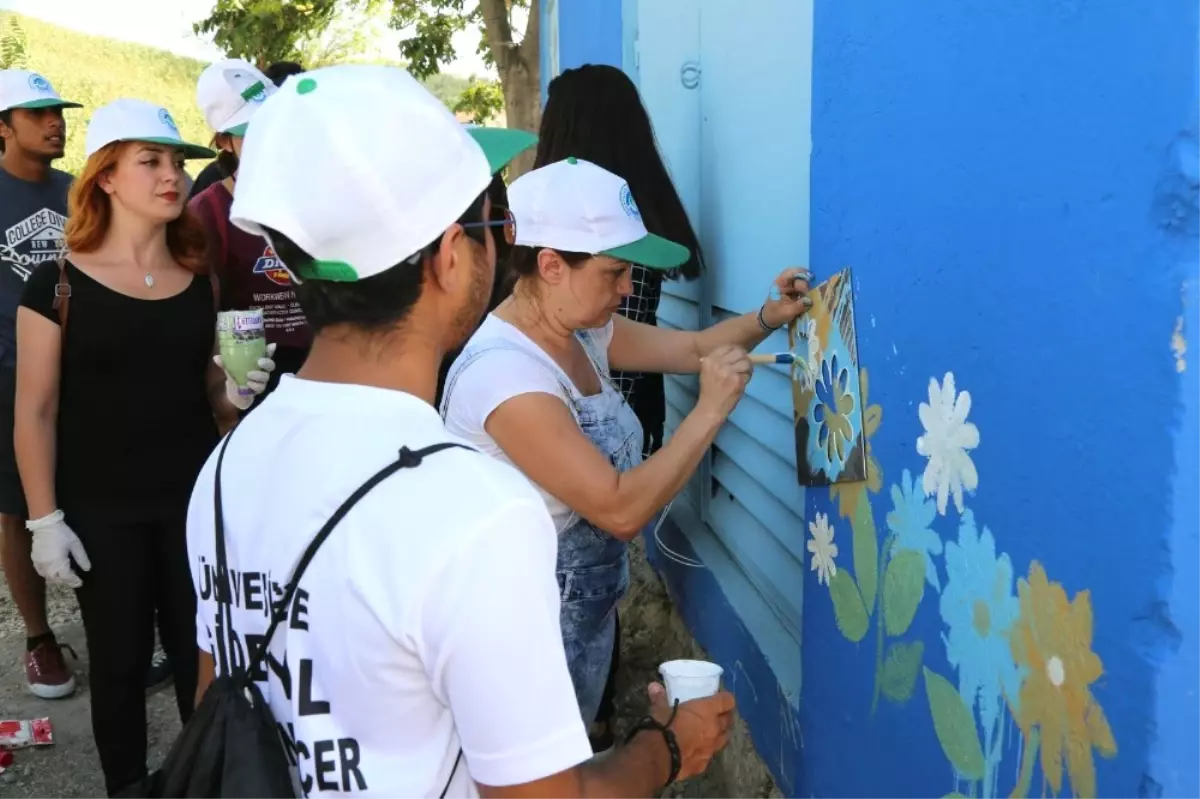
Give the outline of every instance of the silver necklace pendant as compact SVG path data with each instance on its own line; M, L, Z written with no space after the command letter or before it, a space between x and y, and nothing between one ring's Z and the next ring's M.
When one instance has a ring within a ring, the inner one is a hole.
M148 272L147 272L144 279L145 285L149 288L154 288L154 279L152 275Z

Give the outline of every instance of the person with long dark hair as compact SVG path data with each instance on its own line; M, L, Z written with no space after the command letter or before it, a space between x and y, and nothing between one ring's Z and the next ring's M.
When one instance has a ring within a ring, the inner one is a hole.
M17 315L16 456L29 512L33 563L43 579L76 588L88 650L92 726L108 793L114 795L145 777L147 748L144 680L154 643L156 613L159 638L174 664L177 709L184 722L191 716L196 682L196 601L188 569L185 522L191 487L217 440L216 416L230 413L239 389L213 359L216 331L213 289L206 271L204 230L186 209L182 177L185 158L213 156L210 150L183 141L168 111L151 103L123 98L96 110L86 132L87 161L71 188L65 238L67 258L40 264L29 278ZM251 391L261 394L274 364L267 358L251 373Z
M623 299L617 313L633 321L655 326L663 280L678 277L691 281L701 275L704 262L702 247L657 147L650 118L633 81L623 71L608 65L586 65L564 71L550 82L540 128L535 169L573 156L591 162L625 179L642 214L642 219L648 231L686 246L691 255L678 269L660 271L635 264L631 266L632 292ZM640 420L644 433L643 455L650 456L662 445L665 421L665 398L662 374L614 371L611 379ZM616 623L611 670L592 738L595 749L604 750L613 745L611 722L614 715L615 677L619 660L619 619Z

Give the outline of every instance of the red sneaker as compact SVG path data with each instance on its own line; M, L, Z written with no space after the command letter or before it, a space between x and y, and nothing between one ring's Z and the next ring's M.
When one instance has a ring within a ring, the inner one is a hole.
M25 658L25 669L28 688L35 695L44 699L58 699L67 697L74 693L76 685L75 678L66 663L62 653L64 646L75 657L74 651L68 646L49 641L41 643L32 651L27 652Z

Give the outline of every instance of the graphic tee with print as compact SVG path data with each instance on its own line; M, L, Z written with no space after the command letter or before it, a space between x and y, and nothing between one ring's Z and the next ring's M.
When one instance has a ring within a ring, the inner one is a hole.
M0 167L0 262L0 367L14 369L16 360L15 327L16 311L30 275L39 264L55 260L64 253L62 241L67 211L67 194L73 176L52 168L46 181L32 182L15 177Z
M229 216L233 198L223 184L218 182L197 194L189 203L189 208L199 216L208 233L210 262L219 279L221 290L221 310L263 309L268 343L276 343L276 374L295 373L302 365L311 343L311 333L297 300L288 274L265 239L244 231L230 223Z
M566 663L560 627L556 534L541 498L517 471L477 452L454 448L428 456L418 467L399 470L368 493L334 529L309 566L256 680L271 706L305 795L437 796L449 781L448 797L478 796L476 783L504 787L544 778L585 761L592 755ZM364 386L316 382L289 375L232 433L221 474L228 561L232 576L232 630L219 633L214 592L215 553L213 496L216 453L201 471L188 511L188 549L198 600L198 645L219 663L218 634L234 664L245 666L267 632L270 603L280 600L288 579L309 541L344 501L406 446L413 450L453 440L430 404L402 392Z

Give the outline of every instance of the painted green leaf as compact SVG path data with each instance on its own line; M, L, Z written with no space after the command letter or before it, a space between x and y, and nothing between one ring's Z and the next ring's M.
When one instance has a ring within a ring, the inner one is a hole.
M852 642L860 642L864 637L870 624L858 589L852 577L844 570L839 570L830 581L830 592L834 607L836 624L843 635Z
M879 548L876 530L870 504L865 493L856 504L852 520L854 569L864 606L869 618L874 612L878 583L878 552Z
M906 702L911 698L922 662L924 643L920 640L912 642L902 642L891 644L882 663L881 690L883 695L894 702L901 703Z
M923 669L926 690L936 735L950 763L963 778L973 780L982 779L984 771L984 758L973 716L956 689L944 678L927 668Z
M924 593L925 579L924 559L921 553L909 550L901 550L889 559L884 576L883 595L883 607L886 630L889 636L899 636L905 633L911 624Z

